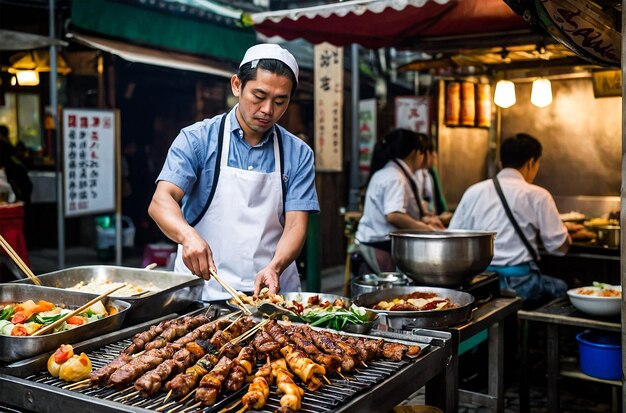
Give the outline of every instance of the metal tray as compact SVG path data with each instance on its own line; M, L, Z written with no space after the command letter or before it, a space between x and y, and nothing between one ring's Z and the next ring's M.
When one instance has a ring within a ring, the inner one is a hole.
M128 311L130 304L124 301L107 298L105 304L110 303L118 308L118 313L70 330L39 336L20 337L0 335L0 361L10 362L38 355L55 349L62 344L71 344L119 329ZM63 304L69 308L78 308L90 300L83 294L70 291L31 285L7 284L0 284L0 303L22 302L30 299L34 301L45 300L58 305Z
M126 318L126 324L133 324L153 319L162 315L178 312L185 309L192 303L201 297L204 280L193 275L162 271L153 271L140 268L134 268L114 266L95 265L75 267L44 274L38 276L42 284L46 286L65 289L73 286L80 282L88 283L94 281L128 282L140 286L153 285L161 290L148 295L133 297L119 297L114 294L111 296L131 303L131 308ZM95 297L99 294L82 292L75 292L86 297ZM30 278L14 282L31 284Z
M443 369L450 354L450 348L447 342L450 338L450 333L432 332L421 335L403 335L377 332L376 337L409 345L417 345L423 349L416 359L397 362L382 360L371 361L351 374L349 381L338 378L330 378L332 383L315 392L305 392L302 402L302 412L348 412L361 411L386 412L414 392L413 386L420 388ZM30 410L53 413L61 409L68 411L89 411L94 413L129 412L154 412L158 406L162 412L166 394L164 390L147 399L125 393L134 392L133 387L120 392L112 388L86 388L74 390L66 390L67 383L51 377L46 370L44 356L9 365L4 369L0 368L0 387L5 391L0 393L0 402ZM77 345L77 349L87 352L95 367L100 367L117 355L128 344L133 334L147 329L148 324L156 324L160 319L150 323L144 323L141 328L134 327L112 333ZM221 396L214 406L192 410L215 413L242 397L245 387L238 392ZM259 413L270 413L279 407L279 397L276 393L276 388L272 387L268 403ZM188 410L196 402L192 399L183 403L173 399L169 403L169 410L180 412L183 407ZM112 398L112 393L125 394L125 397ZM371 339L373 335L353 335ZM380 394L387 395L381 401Z
M309 298L316 296L322 301L328 301L333 302L338 299L344 302L345 307L349 308L353 302L349 298L342 296L332 294L309 292L289 292L280 294L285 301L294 301L302 303L306 305ZM280 314L282 313L292 321L297 322L305 322L300 316L293 312L276 305L269 303L265 303L258 306L247 305L248 309L255 313L259 313L267 315ZM361 334L366 333L372 329L373 325L378 322L378 314L369 308L364 308L369 317L369 321L361 324L346 323L341 331ZM234 303L234 299L229 299L226 304L231 308L239 310L239 307Z

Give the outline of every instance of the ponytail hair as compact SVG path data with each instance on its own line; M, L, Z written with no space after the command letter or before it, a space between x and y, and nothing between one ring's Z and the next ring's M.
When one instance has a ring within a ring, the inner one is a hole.
M427 151L431 152L435 149L431 138L425 134L412 131L405 129L395 129L388 133L375 145L372 157L370 172L370 177L377 171L383 168L387 162L393 159L403 159L409 155L414 149L423 154Z

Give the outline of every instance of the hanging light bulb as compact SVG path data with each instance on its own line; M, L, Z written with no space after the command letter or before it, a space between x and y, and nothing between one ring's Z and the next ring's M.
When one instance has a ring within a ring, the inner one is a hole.
M515 86L513 82L506 80L501 80L497 82L495 92L494 99L494 103L499 106L503 108L508 108L516 103Z
M17 79L17 83L21 86L37 86L39 83L39 72L32 70L20 70L15 73Z
M552 102L552 95L551 84L550 80L541 78L533 81L531 95L531 103L536 106L542 108L551 104Z

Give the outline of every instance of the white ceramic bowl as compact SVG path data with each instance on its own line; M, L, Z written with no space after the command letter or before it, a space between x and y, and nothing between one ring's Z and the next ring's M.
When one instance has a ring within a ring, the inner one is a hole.
M567 293L572 304L579 310L588 314L599 316L608 316L620 314L621 308L621 296L615 297L606 297L590 294L580 294L580 290L589 290L594 291L596 295L602 290L598 287L588 286L590 287L581 287L568 290ZM610 288L621 292L621 286L613 286Z

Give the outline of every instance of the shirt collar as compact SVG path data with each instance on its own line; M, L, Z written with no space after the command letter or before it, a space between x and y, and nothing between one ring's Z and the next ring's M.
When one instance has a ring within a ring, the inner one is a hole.
M233 109L233 113L230 119L230 126L231 132L238 139L242 141L244 140L243 130L238 122L237 118L234 112L235 109ZM257 146L259 147L265 144L274 136L275 132L276 124L274 127L267 132Z
M517 169L513 168L504 168L497 174L498 178L511 178L516 179L525 180L523 176Z

